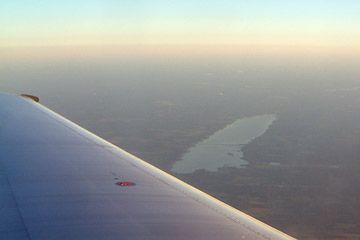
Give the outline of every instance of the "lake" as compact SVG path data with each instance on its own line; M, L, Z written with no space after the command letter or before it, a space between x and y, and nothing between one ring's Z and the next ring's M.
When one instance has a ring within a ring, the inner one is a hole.
M247 118L239 119L227 126L223 129L215 133L208 138L200 142L195 146L189 149L188 153L185 153L181 161L176 162L171 170L177 173L192 173L197 170L202 169L213 172L218 171L218 169L225 167L237 167L239 168L247 166L248 162L243 159L242 147L249 142L265 133L270 126L277 118L275 115L269 114L265 114Z

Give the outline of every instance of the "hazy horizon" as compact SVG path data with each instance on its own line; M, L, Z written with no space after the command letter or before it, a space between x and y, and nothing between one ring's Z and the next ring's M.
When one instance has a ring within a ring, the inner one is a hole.
M321 0L289 1L281 0L269 2L265 0L243 1L232 0L218 1L213 0L189 1L167 1L163 0L151 1L114 1L110 0L102 1L96 0L84 1L44 1L38 2L14 0L0 3L1 27L0 47L21 46L59 46L68 45L75 46L98 45L102 46L113 45L216 45L295 46L344 46L359 47L360 41L360 17L357 11L360 7L359 1L352 0L338 1L329 1Z

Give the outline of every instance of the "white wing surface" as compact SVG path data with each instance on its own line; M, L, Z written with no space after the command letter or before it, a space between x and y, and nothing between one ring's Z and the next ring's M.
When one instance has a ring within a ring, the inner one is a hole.
M87 131L55 113L29 98L10 94L0 94L0 239L162 239L293 239L287 235L221 202L162 171Z

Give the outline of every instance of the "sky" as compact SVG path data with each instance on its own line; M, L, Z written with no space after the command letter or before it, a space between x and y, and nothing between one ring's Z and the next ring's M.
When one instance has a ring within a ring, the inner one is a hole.
M68 46L91 45L105 46L114 45L242 45L319 46L337 46L356 47L360 45L360 1L356 0L250 0L183 0L179 1L169 0L75 0L40 0L36 1L22 0L0 1L0 47L37 46Z

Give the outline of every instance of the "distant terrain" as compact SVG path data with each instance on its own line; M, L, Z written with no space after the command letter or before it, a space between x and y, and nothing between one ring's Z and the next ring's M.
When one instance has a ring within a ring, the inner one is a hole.
M41 103L124 149L225 202L299 239L360 239L360 183L358 179L360 167L360 72L354 60L344 59L296 57L289 58L281 57L273 59L269 57L257 58L248 57L211 59L178 57L171 59L105 59L93 61L73 60L58 62L20 63L2 62L0 69L2 73L0 84L2 91L40 95ZM176 174L169 170L193 146L238 119L263 114L276 114L277 119L265 133L243 147L244 159L250 163L247 168L222 168L217 173L199 170L192 174Z

